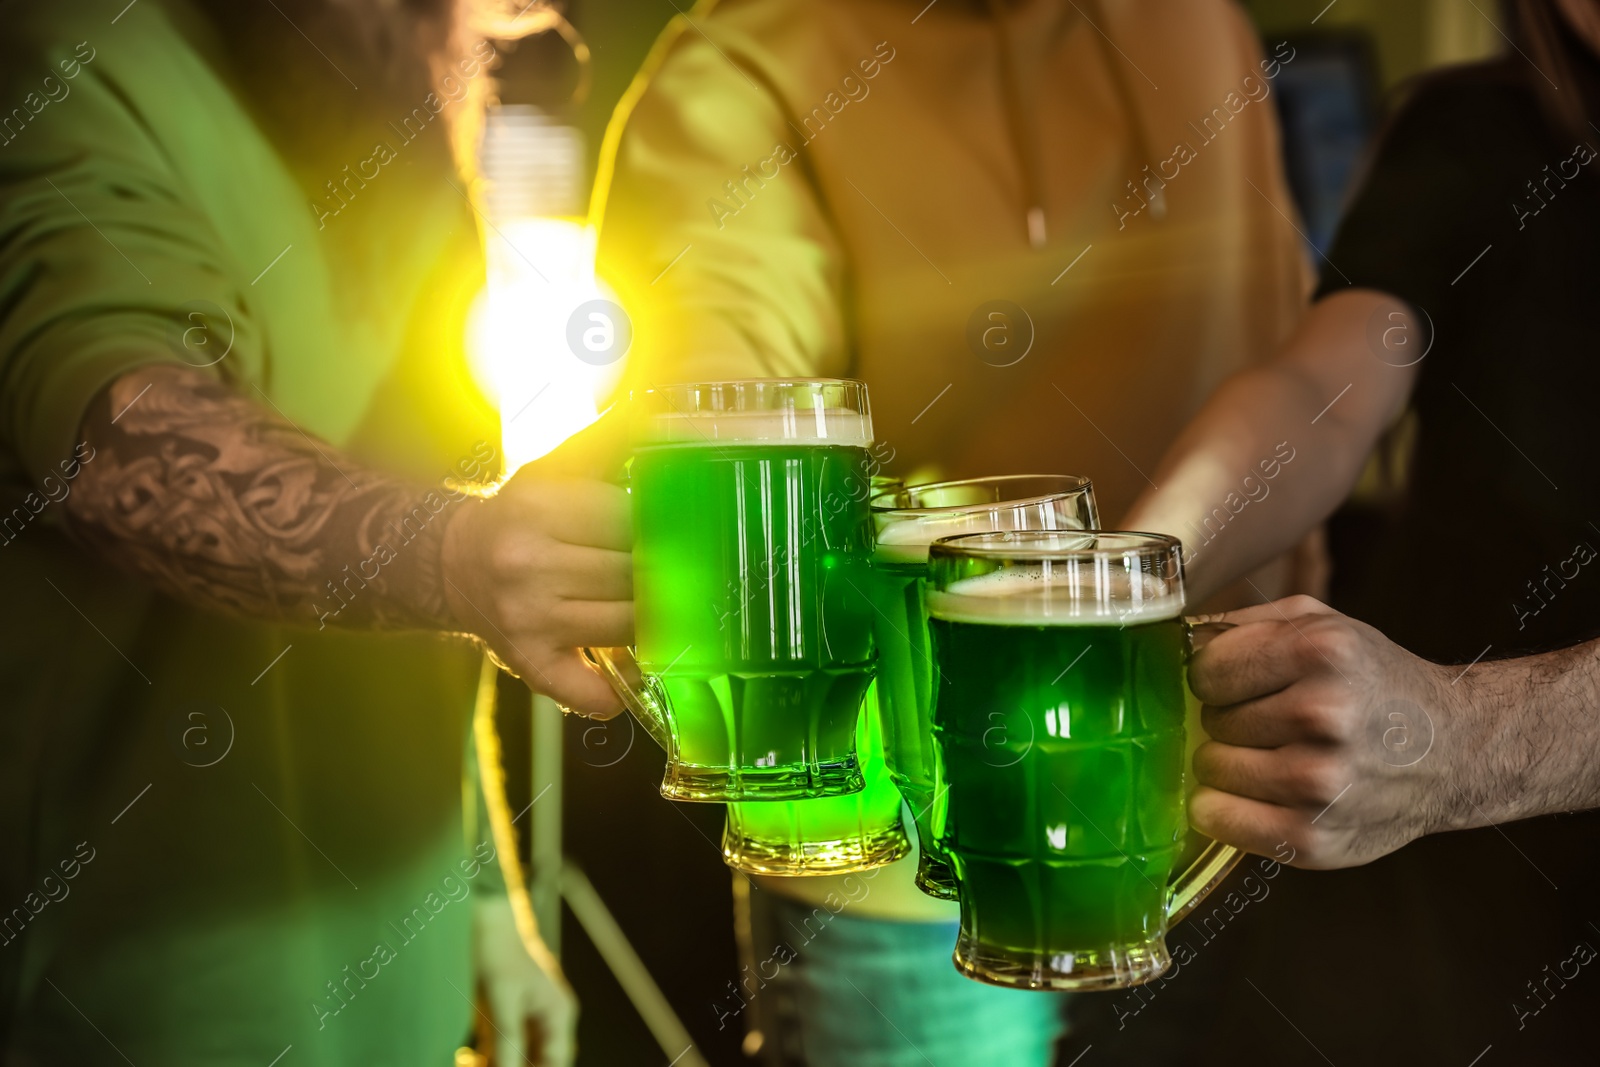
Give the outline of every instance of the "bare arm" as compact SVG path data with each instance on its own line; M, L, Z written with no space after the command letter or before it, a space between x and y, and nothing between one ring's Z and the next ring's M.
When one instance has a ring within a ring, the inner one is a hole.
M476 634L532 686L578 709L605 714L618 708L606 685L578 662L576 646L626 644L631 638L630 534L625 491L582 475L568 460L524 471L486 499L458 487L419 485L367 468L308 436L267 406L192 368L161 364L138 368L119 377L97 398L82 426L83 439L94 450L66 504L70 528L91 550L176 598L209 610L304 625L386 629L432 629Z
M1463 752L1464 758L1475 762L1478 773L1469 772L1450 815L1450 828L1472 827L1541 815L1600 807L1600 682L1600 641L1594 641L1543 654L1482 664L1484 676L1465 693L1463 714L1471 720L1476 751Z
M1424 835L1600 805L1600 641L1520 659L1447 667L1421 660L1367 626L1305 596L1228 613L1235 627L1208 642L1189 668L1190 687L1203 702L1206 736L1192 759L1199 785L1189 805L1194 826L1220 840L1267 856L1287 841L1301 867L1332 868L1364 864ZM1405 406L1426 344L1405 305L1379 292L1354 290L1318 302L1276 361L1227 381L1170 450L1150 490L1135 504L1128 526L1175 533L1190 551L1189 586L1195 600L1288 547L1344 500L1376 440ZM1278 459L1280 442L1294 449L1291 462Z
M1291 548L1347 497L1376 441L1403 409L1415 380L1415 366L1403 366L1425 343L1408 307L1392 297L1369 290L1353 290L1325 298L1313 306L1280 355L1270 363L1242 373L1224 383L1168 451L1153 480L1158 488L1144 492L1122 523L1123 527L1169 533L1185 541L1190 601L1197 602Z

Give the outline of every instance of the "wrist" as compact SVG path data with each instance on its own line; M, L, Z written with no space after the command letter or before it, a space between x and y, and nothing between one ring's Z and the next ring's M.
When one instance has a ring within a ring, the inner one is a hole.
M469 494L455 504L444 527L439 550L438 571L444 608L443 628L472 634L481 615L473 606L464 589L472 584L466 580L474 559L479 556L474 547L478 540L476 533L487 503L486 498Z
M1513 690L1522 688L1514 674L1517 659L1471 665L1434 665L1442 697L1443 721L1434 726L1448 755L1440 784L1442 805L1447 815L1440 830L1472 829L1512 821L1536 813L1525 809L1529 795L1525 775L1531 761L1524 749L1528 743L1516 721L1523 704Z

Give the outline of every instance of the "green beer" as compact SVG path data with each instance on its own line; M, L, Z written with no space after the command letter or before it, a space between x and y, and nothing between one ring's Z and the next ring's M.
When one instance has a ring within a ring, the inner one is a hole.
M1166 883L1182 843L1184 712L1181 666L1185 635L1179 619L1140 625L1036 625L934 619L932 626L944 677L936 728L949 779L961 785L950 792L944 831L966 895L973 903L969 930L974 941L1047 956L1052 945L1139 944L1164 928Z
M910 843L901 824L901 797L884 766L875 685L870 688L859 720L857 749L865 784L861 793L790 802L748 802L729 804L723 839L724 859L730 867L750 873L787 876L836 874L873 868L896 861L909 853Z
M665 722L670 757L662 794L682 800L792 799L852 793L864 786L855 751L857 717L873 673L870 606L864 596L870 569L870 527L867 510L870 428L864 385L820 379L812 382L713 383L651 391L657 406L643 414L629 477L634 504L636 655L646 689Z
M902 824L901 797L890 778L883 756L876 680L869 689L857 724L857 750L865 785L860 794L795 801L738 802L729 805L722 840L725 863L747 873L788 876L833 874L870 869L898 860L907 854L911 845ZM898 479L874 473L869 484L873 494L901 487Z
M1056 530L1084 529L1098 525L1090 480L1066 475L1017 475L934 483L884 493L872 499L876 540L871 587L878 654L878 690L889 773L911 811L919 835L918 887L933 897L956 899L956 883L947 859L937 845L940 786L931 730L935 674L925 603L928 545L939 538L971 532L1031 529Z
M1096 532L1073 537L1013 534L1011 552L1046 557L1015 559L998 536L957 538L933 547L935 582L928 599L939 680L933 733L946 791L939 845L950 855L960 888L961 924L955 963L968 976L1022 988L1089 989L1133 985L1156 976L1170 963L1163 940L1174 902L1169 883L1185 837L1185 662L1187 646L1177 545L1170 539Z

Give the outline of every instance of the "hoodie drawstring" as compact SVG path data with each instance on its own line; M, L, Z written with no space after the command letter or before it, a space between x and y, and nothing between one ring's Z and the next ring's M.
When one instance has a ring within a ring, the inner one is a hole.
M1003 0L987 0L987 7L996 28L1003 97L1010 136L1021 167L1026 208L1025 225L1030 247L1037 249L1043 248L1047 238L1043 164L1036 136L1025 115L1020 77L1007 28ZM1126 61L1113 54L1111 43L1099 26L1080 10L1089 26L1107 69L1118 101L1126 116L1135 159L1156 160L1147 130L1119 64ZM1160 187L1150 191L1151 217L1158 220L1166 215L1165 199ZM1083 0L1102 23L1106 21L1102 4L1097 0Z
M988 8L996 28L1003 95L1011 139L1021 165L1026 207L1026 230L1030 246L1036 249L1044 247L1046 240L1046 218L1043 203L1043 172L1037 140L1029 126L1024 113L1019 75L1012 50L1001 0L988 0Z
M1113 54L1113 45L1103 30L1095 33L1094 37L1100 49L1120 105L1126 113L1136 175L1143 159L1145 166L1161 157L1155 154L1142 114L1136 105L1125 74L1124 65L1131 62L1124 57ZM1166 214L1166 201L1160 185L1153 189L1146 188L1150 196L1150 213L1153 220L1162 220ZM1085 0L1094 11L1100 23L1108 23L1100 0Z

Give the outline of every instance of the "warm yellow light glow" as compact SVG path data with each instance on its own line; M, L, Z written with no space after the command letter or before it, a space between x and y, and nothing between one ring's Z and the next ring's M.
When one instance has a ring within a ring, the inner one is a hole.
M469 322L468 349L477 383L496 401L502 417L502 437L508 472L545 454L596 419L596 398L608 392L620 376L622 360L600 365L580 360L569 341L569 323L575 311L591 300L616 298L594 275L595 230L578 219L528 218L509 220L485 231L488 272L486 287L473 308Z

